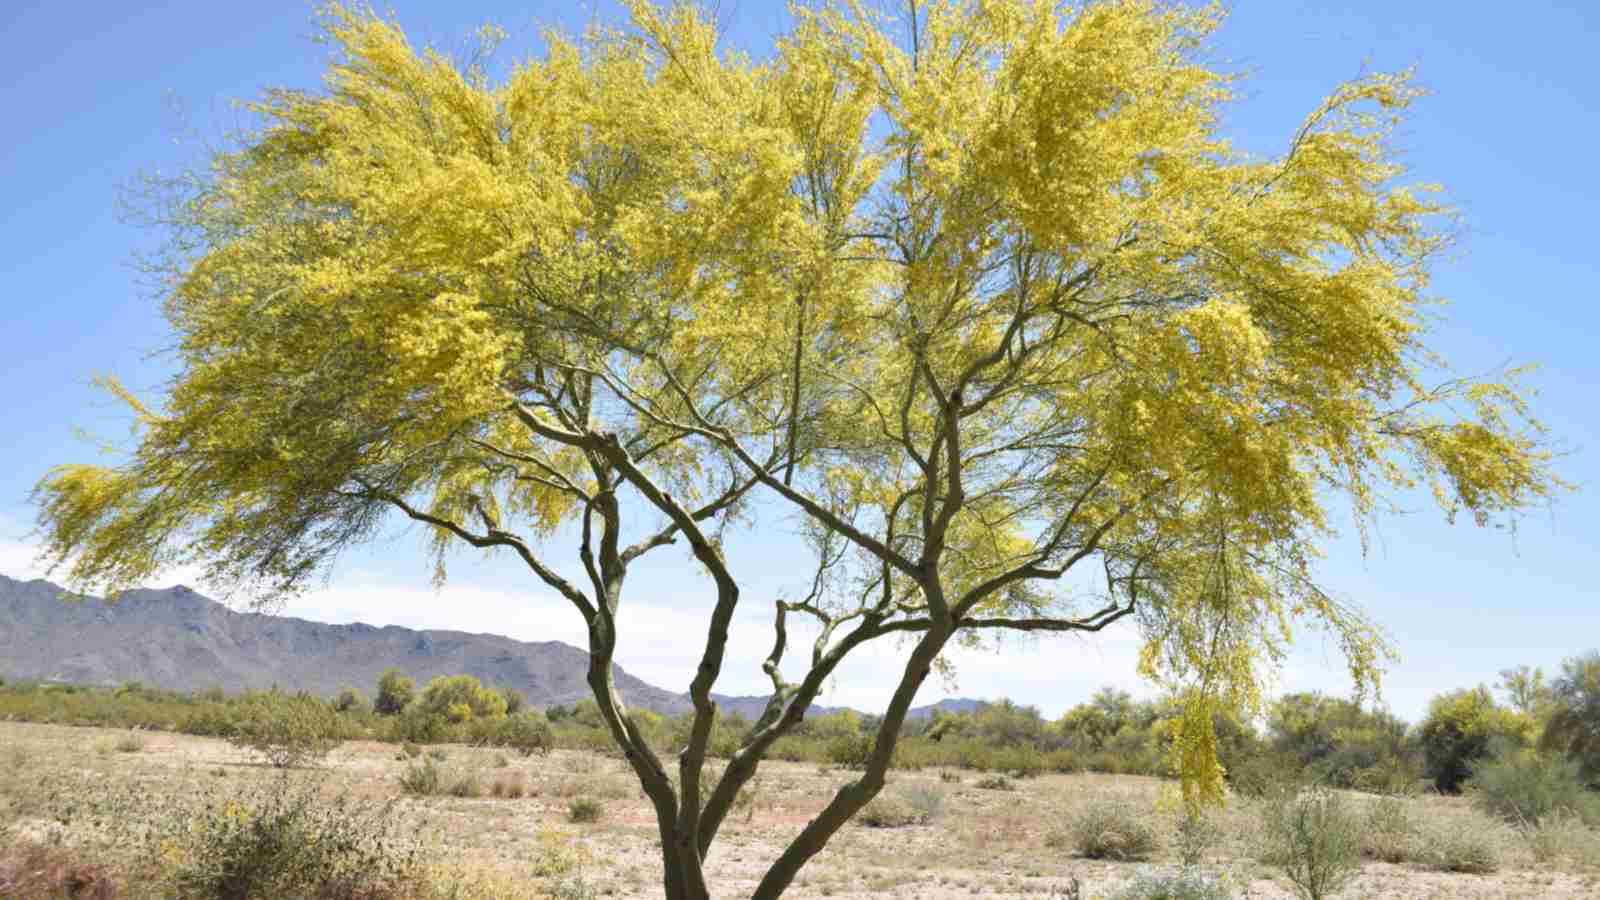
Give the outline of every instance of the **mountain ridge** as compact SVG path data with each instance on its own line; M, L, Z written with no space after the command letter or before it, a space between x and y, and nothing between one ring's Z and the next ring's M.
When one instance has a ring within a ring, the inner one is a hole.
M0 676L103 686L132 680L171 690L197 690L218 686L230 691L278 686L329 696L348 684L370 689L384 669L397 668L421 684L438 675L470 674L491 685L521 691L531 707L544 708L588 698L588 652L560 641L527 642L492 633L356 623L333 624L297 617L235 610L185 586L125 591L115 602L71 593L44 579L24 581L0 575ZM616 683L627 704L677 716L693 708L688 696L651 685L616 666ZM767 697L712 695L721 708L753 720L766 706ZM984 702L956 697L912 709L911 718L930 716L934 709L970 709ZM807 715L827 714L846 707L813 706Z

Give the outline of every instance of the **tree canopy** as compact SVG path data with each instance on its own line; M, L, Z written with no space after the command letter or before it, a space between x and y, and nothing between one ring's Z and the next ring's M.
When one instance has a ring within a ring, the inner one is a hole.
M1297 620L1332 629L1359 685L1375 681L1384 647L1365 617L1314 581L1313 563L1333 528L1333 504L1349 504L1359 528L1417 486L1481 525L1501 523L1561 486L1515 381L1458 378L1430 352L1429 264L1450 239L1450 213L1434 188L1408 180L1388 136L1417 93L1407 74L1376 74L1339 86L1264 159L1234 149L1221 126L1237 78L1203 62L1219 10L1123 0L1067 5L1026 0L912 3L897 20L850 1L793 9L793 26L760 58L726 49L704 12L632 0L628 25L562 38L502 79L410 44L398 24L337 4L321 14L334 54L322 90L275 89L249 106L259 123L197 174L169 183L161 300L177 339L177 371L164 397L149 403L108 382L137 412L142 430L125 464L54 468L36 492L48 551L80 583L126 587L180 562L267 593L295 591L396 513L426 525L440 560L457 545L512 553L586 620L599 711L656 805L668 896L707 896L699 863L740 786L853 648L892 635L911 640L865 771L808 824L763 879L756 896L776 897L831 834L878 791L906 710L948 644L1008 632L1093 632L1130 617L1143 629L1145 675L1183 687L1191 701L1173 748L1193 799L1219 791L1211 708L1258 706L1263 668L1279 658ZM705 647L690 691L698 713L672 782L610 682L629 564L681 538L709 578ZM738 579L719 536L765 503L800 512L816 560L809 594L777 603L771 701L704 802L696 802ZM818 625L801 680L784 676L789 615Z

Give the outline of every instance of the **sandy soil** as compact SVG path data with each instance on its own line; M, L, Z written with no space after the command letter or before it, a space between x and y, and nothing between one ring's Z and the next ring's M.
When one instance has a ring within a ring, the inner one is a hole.
M788 897L866 898L1070 897L1075 882L1082 900L1109 897L1142 870L1175 870L1170 815L1161 812L1157 800L1168 787L1154 779L1095 775L1051 776L1016 782L1014 791L980 789L974 773L927 772L894 774L889 793L923 787L943 794L943 813L929 824L886 829L850 824L802 872ZM603 897L659 897L657 835L653 816L622 760L568 750L525 759L488 750L452 746L443 764L451 773L471 772L487 788L497 781L519 784L527 794L519 799L432 797L400 801L404 814L429 828L449 857L547 891L579 877ZM142 785L141 790L181 791L208 784L272 780L277 774L221 741L170 734L147 734L141 752L118 752L116 731L0 722L0 798L17 807L30 788L48 780L46 773L70 772L98 783ZM1454 900L1600 898L1600 835L1556 862L1538 865L1514 830L1482 817L1460 798L1426 797L1408 801L1425 828L1471 829L1495 842L1501 870L1488 876L1436 872L1417 865L1367 864L1342 897L1378 900ZM764 764L749 805L729 820L706 862L715 897L747 896L772 858L851 774L812 765ZM1118 798L1145 807L1167 837L1162 850L1144 864L1079 859L1063 835L1076 809ZM1219 815L1220 837L1207 854L1203 868L1232 878L1239 897L1266 900L1295 897L1288 883L1254 858L1256 815L1241 800ZM399 796L398 778L408 765L391 745L358 741L339 748L317 771L296 776L322 780L324 790L378 799ZM568 822L567 806L577 796L598 799L606 811L600 822L583 825Z

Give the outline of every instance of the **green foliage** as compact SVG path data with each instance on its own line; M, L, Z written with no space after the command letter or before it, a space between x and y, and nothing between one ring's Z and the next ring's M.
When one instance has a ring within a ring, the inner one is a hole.
M598 799L587 797L576 797L568 805L568 820L575 823L593 823L598 821L604 816L605 810L603 803Z
M1298 792L1281 792L1263 804L1263 834L1262 861L1278 867L1306 900L1323 900L1338 893L1359 870L1363 822L1348 809L1347 803L1338 792L1321 785Z
M1339 787L1359 787L1363 779L1401 777L1390 775L1396 771L1406 771L1406 725L1386 712L1365 710L1356 702L1314 694L1289 694L1271 704L1267 725L1272 750L1293 756L1301 767L1309 769L1315 779Z
M505 700L505 714L509 716L515 715L522 711L526 703L524 695L519 691L512 688L504 688L501 692Z
M554 731L544 716L535 711L523 711L508 716L496 723L495 729L489 741L492 745L512 749L524 756L548 752L554 745Z
M1498 870L1500 863L1500 852L1490 835L1483 828L1462 820L1447 820L1427 827L1421 833L1419 858L1425 864L1440 871L1470 874L1488 874Z
M404 675L399 669L391 668L381 674L377 687L377 693L373 708L380 715L390 716L398 714L410 704L414 696L415 686L413 679Z
M1542 738L1543 747L1566 754L1578 763L1581 777L1590 785L1600 789L1600 650L1563 661L1561 674L1553 681L1549 694L1548 714Z
M365 699L359 690L348 686L341 689L332 704L333 708L340 713L358 712L366 708L367 704Z
M865 766L872 752L874 741L873 736L866 734L841 734L830 741L827 746L828 761L838 767L859 769Z
M1521 750L1508 750L1478 763L1473 769L1468 789L1475 803L1487 813L1514 825L1533 826L1553 816L1563 814L1575 816L1592 825L1600 826L1600 795L1586 790L1578 761Z
M1116 893L1111 896L1111 900L1233 900L1234 895L1229 885L1222 878L1191 870L1186 870L1174 873L1140 872Z
M118 752L127 753L135 753L142 752L145 748L147 743L145 737L137 732L130 731L118 738L114 745L114 749Z
M478 679L470 675L439 676L430 681L416 701L418 708L424 712L456 724L484 719L497 719L506 716L507 702L505 695L481 684Z
M284 768L315 763L328 755L342 740L343 728L337 713L319 699L308 695L263 694L255 697L241 710L228 737L230 743L258 754L273 766Z
M856 821L865 826L879 828L895 828L925 822L923 814L905 798L892 793L881 793L865 805L857 815Z
M1182 864L1187 867L1197 866L1204 862L1207 854L1222 838L1222 829L1216 817L1206 805L1179 802L1174 832L1174 847Z
M1148 859L1158 848L1157 831L1147 820L1152 817L1154 811L1140 808L1134 803L1123 798L1093 798L1078 809L1068 822L1067 835L1077 853L1085 858L1121 861L1138 861Z
M443 771L432 759L424 757L420 762L408 765L398 778L403 793L416 796L432 796L442 792L445 784Z
M1435 697L1430 703L1428 715L1418 729L1417 738L1424 754L1428 774L1440 792L1457 793L1470 776L1474 765L1489 754L1495 744L1524 745L1534 726L1526 716L1498 707L1487 689L1481 687L1452 691Z
M1415 858L1417 852L1418 824L1411 812L1409 801L1397 796L1386 796L1376 800L1369 807L1362 839L1362 852L1365 857L1389 863L1402 863Z
M1226 777L1232 789L1241 796L1253 798L1266 798L1282 792L1294 790L1306 780L1307 774L1297 758L1289 754L1268 751L1240 759L1227 769Z

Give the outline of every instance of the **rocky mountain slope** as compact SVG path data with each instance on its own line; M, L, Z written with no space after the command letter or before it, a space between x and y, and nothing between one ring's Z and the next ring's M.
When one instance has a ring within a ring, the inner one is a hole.
M586 651L561 642L523 642L496 635L360 624L326 624L298 618L239 612L182 586L160 590L131 590L112 604L95 597L70 597L59 587L44 580L20 581L0 575L0 676L107 686L131 680L168 689L193 690L219 686L230 692L272 685L330 696L346 684L370 693L382 671L394 666L421 683L439 675L470 674L491 685L518 689L534 707L571 703L588 696ZM616 681L627 703L674 716L692 708L685 695L657 688L617 668ZM765 697L716 697L721 708L753 719L765 705ZM913 711L913 715L928 715L933 708L970 708L976 701L949 700Z

